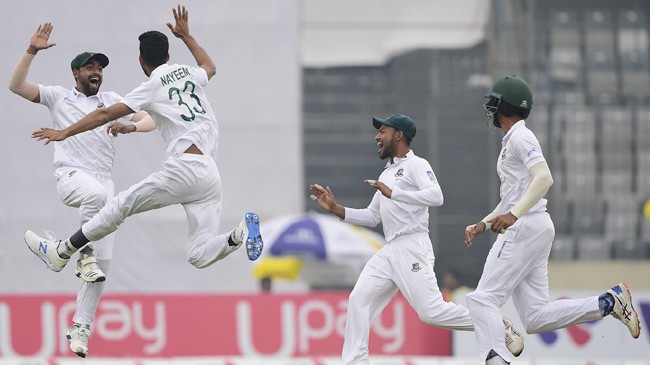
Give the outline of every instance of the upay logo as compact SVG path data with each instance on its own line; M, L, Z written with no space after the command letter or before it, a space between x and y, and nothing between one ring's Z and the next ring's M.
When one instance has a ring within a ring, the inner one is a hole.
M573 343L578 347L586 347L592 338L591 327L600 321L593 321L575 325L561 330L542 333L538 334L545 345L554 345L559 339L558 331L566 331ZM650 301L641 301L635 306L641 323L642 333L642 337L645 337L645 341L650 342ZM603 320L615 320L613 317L611 318L603 318ZM647 335L643 336L644 328Z

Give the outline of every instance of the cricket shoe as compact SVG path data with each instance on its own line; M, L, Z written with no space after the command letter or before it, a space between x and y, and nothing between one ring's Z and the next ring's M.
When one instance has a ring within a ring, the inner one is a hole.
M627 326L633 338L638 338L640 334L640 322L636 311L633 306L630 291L626 284L622 282L607 291L614 299L614 305L611 313L610 314Z
M106 276L105 275L99 266L97 260L94 255L82 253L79 260L77 262L77 266L75 271L75 275L80 278L87 282L91 283L98 282L102 282L106 280Z
M521 354L524 348L524 338L518 330L514 326L511 320L505 316L501 316L505 327L505 340L506 346L513 356L517 357Z
M252 261L256 260L261 255L263 248L263 242L260 230L259 218L257 214L251 212L247 212L237 228L234 230L234 240L237 245L244 243L248 258Z
M66 331L66 337L70 343L70 348L72 352L81 357L85 358L88 352L88 343L91 333L90 326L82 324L75 323L71 328Z
M52 271L58 272L62 270L68 262L69 258L65 259L60 257L57 252L57 248L61 241L60 240L46 239L39 236L29 230L27 230L24 235L24 239L29 249L47 265Z
M493 350L490 350L485 363L487 365L509 365L510 363L506 361L499 355Z

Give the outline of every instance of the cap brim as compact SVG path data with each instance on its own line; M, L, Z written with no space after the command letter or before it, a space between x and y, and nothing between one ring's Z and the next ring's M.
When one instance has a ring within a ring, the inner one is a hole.
M387 123L386 120L381 119L376 117L373 117L372 122L373 120L373 126L377 129L381 128L381 125L387 125L391 126L391 124Z

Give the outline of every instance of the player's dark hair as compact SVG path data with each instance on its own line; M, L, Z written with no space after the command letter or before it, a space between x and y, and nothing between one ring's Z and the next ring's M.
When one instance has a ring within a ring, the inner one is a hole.
M167 36L158 31L148 31L139 35L140 46L139 44L140 55L149 66L156 67L167 62L169 51L169 44Z

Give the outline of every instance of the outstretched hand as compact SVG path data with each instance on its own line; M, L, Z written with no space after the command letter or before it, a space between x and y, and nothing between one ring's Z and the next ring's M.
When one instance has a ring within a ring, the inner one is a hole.
M178 5L177 9L172 9L175 22L175 26L168 22L167 25L173 34L178 38L183 39L189 36L190 34L188 22L188 12L184 6Z
M43 143L46 145L54 141L63 141L66 137L64 132L60 130L57 130L49 128L41 128L40 130L32 132L32 137L40 141L45 139L46 141Z
M48 43L49 37L53 29L53 25L47 21L45 24L39 25L36 31L32 37L27 52L32 54L36 54L40 50L49 48L56 45L55 43Z
M372 187L376 189L381 192L383 196L390 199L392 196L392 191L387 185L380 181L374 180L364 180L364 182L368 184Z
M311 198L321 206L325 211L329 212L333 211L337 204L332 191L329 186L324 188L317 184L311 184L309 187L312 194Z

